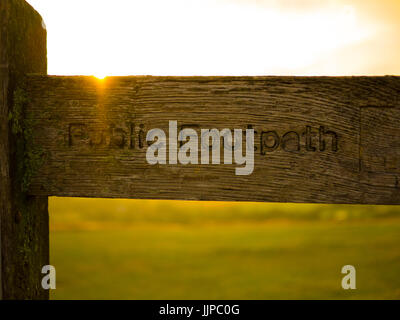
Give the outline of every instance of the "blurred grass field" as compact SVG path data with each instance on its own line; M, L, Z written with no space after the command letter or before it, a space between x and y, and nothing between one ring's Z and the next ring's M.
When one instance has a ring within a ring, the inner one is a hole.
M400 206L304 205L296 204L231 203L165 201L50 198L51 260L57 271L57 289L51 292L51 299L400 299ZM357 290L343 290L341 286L341 267L348 264L355 265L357 272Z

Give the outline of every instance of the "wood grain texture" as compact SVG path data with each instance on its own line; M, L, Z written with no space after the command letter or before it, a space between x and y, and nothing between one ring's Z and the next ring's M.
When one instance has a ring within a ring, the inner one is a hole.
M64 77L31 75L28 79L26 88L29 99L26 117L32 124L34 136L33 148L44 160L32 178L29 191L31 195L54 196L206 200L367 204L400 204L400 77L109 77L102 81L89 77ZM236 164L204 165L149 165L146 161L147 144L142 140L149 129L161 128L168 134L169 120L178 120L178 126L196 129L255 129L255 157L254 172L247 176L235 176Z
M0 261L0 299L45 299L49 297L48 291L41 289L41 269L43 265L49 264L49 235L47 197L27 195L21 188L25 168L25 140L22 132L25 128L23 122L23 110L15 110L15 90L22 85L25 73L35 72L46 74L47 70L46 43L46 30L43 29L41 16L23 0L0 0L0 7ZM13 122L20 126L21 131L17 133L12 131ZM14 120L10 122L10 114Z

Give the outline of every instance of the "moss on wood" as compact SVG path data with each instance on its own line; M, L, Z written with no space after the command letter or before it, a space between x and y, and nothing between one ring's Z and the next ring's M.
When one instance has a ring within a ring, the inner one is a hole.
M26 106L29 102L26 92L22 87L17 87L14 92L13 97L13 107L9 113L8 117L11 124L12 133L16 136L17 140L18 170L18 175L22 192L26 192L30 185L32 177L36 174L39 168L43 165L45 153L42 149L34 144L33 137L33 126L35 125L34 120L25 117L25 110Z

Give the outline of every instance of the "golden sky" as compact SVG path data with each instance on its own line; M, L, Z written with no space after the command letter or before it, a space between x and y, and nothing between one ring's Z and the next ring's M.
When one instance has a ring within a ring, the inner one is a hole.
M400 75L400 0L196 0L28 0L42 15L47 26L48 36L48 58L49 74L76 75L259 75Z

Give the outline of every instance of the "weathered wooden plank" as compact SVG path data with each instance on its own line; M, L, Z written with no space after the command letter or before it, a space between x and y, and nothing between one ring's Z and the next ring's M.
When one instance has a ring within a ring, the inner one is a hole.
M26 177L26 163L27 153L25 148L27 135L23 133L27 127L24 123L21 90L24 74L34 72L46 74L47 67L46 48L46 31L43 27L42 20L39 14L23 0L0 0L0 7L0 299L45 299L49 297L48 292L41 287L41 270L42 266L49 264L49 238L47 197L28 196L22 189L23 181Z
M30 182L29 191L31 195L208 200L380 204L400 204L400 77L112 77L101 80L91 77L53 77L31 75L28 79L26 88L29 99L26 116L32 125L34 138L31 146L36 158L42 159ZM160 128L168 135L170 121L177 121L178 128L193 128L201 138L200 129L255 129L254 171L249 175L235 175L235 168L243 166L235 164L149 164L146 160L146 153L149 147L145 140L149 129Z

